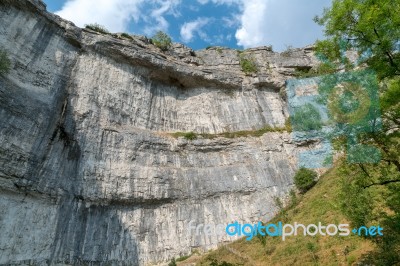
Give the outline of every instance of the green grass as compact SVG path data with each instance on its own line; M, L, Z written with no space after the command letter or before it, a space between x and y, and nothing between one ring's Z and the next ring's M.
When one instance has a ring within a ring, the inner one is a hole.
M97 23L92 23L94 24L89 24L85 25L85 28L88 29L104 34L110 34L110 31L109 31L103 26Z
M190 255L186 255L188 256L183 256L176 259L176 262L181 262L186 260L190 258L192 256Z
M295 77L302 78L310 78L315 77L332 74L337 72L337 70L334 65L332 65L328 63L321 63L316 67L309 69L296 68L294 75Z
M181 137L183 137L188 140L193 140L197 138L198 134L197 134L193 132L175 132L177 133L172 133L171 135L176 138Z
M255 60L253 57L247 55L247 56L242 53L239 53L239 63L243 72L247 75L252 73L256 73L258 70Z
M231 132L227 132L216 134L199 133L187 132L180 132L170 133L170 135L176 138L183 137L188 140L192 140L196 139L200 137L206 139L212 139L220 137L227 138L251 137L259 137L269 132L291 132L291 127L288 121L289 120L287 120L284 127L276 127L266 126L260 129L256 130L250 130Z
M318 236L314 237L298 235L300 236L292 236L283 241L277 237L267 237L264 242L257 237L250 241L242 239L222 247L206 254L196 260L190 262L200 266L220 264L224 262L236 265L351 265L359 260L362 255L374 250L375 247L371 240L357 236L352 235L344 237L336 236ZM340 207L341 201L339 196L341 189L341 179L338 174L338 170L341 166L336 166L321 177L319 181L313 188L303 195L297 195L297 199L284 210L284 212L279 212L275 218L269 223L276 223L285 219L292 224L296 222L304 224L318 223L329 224L349 223L342 212Z
M210 46L212 45L208 46L204 49L208 50L215 49L217 53L222 54L223 50L223 49L222 47L214 46Z

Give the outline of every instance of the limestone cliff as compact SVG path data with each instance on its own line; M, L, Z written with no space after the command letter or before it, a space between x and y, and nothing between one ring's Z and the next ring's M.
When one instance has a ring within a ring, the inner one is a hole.
M0 0L0 47L7 51L12 61L11 73L0 78L0 264L25 264L42 265L90 263L94 265L141 265L160 262L189 253L195 248L210 249L231 238L196 236L186 230L190 219L200 223L226 223L234 221L256 221L270 218L275 210L272 198L284 196L291 187L293 174L296 168L296 147L290 139L290 134L273 132L257 137L198 139L173 138L169 133L178 131L208 133L258 129L266 125L283 126L287 117L286 106L283 96L285 81L295 68L310 68L314 63L309 49L299 49L287 54L274 53L266 47L246 50L257 62L259 73L245 76L239 65L239 52L223 48L194 51L177 43L169 52L162 52L144 37L122 38L118 35L103 35L78 27L48 12L41 0Z

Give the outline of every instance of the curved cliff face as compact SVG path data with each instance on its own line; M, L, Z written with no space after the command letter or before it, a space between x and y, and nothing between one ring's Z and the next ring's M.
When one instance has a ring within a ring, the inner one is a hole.
M240 69L238 51L226 49L192 50L176 43L170 52L163 53L140 37L128 40L80 29L45 10L45 6L38 0L2 0L0 4L0 47L7 51L14 65L7 76L0 76L0 229L0 264L47 263L72 263L85 262L136 265L159 262L188 253L194 248L211 248L222 242L233 240L227 237L198 235L186 229L190 220L200 223L226 224L233 221L256 221L270 218L275 210L272 198L285 195L291 186L293 173L296 167L296 146L291 142L289 133L266 133L262 137L198 139L192 141L172 137L167 133L179 131L210 133L258 129L266 125L283 126L287 115L282 95L285 79L297 67L306 68L314 64L308 50L298 50L285 57L263 48L247 50L255 59L261 71L256 75L246 77Z

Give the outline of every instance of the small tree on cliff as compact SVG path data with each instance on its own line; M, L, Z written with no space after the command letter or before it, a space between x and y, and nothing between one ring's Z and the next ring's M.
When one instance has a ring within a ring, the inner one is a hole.
M166 51L171 47L172 43L172 39L165 33L161 31L159 31L153 36L152 41L157 47L164 51Z

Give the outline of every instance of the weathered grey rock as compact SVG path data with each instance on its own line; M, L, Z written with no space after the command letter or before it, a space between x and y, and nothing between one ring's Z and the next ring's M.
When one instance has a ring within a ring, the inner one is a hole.
M269 133L259 138L215 139L199 139L192 141L171 138L166 132L187 131L210 133L257 129L266 125L283 126L287 116L286 105L280 94L287 77L284 70L296 67L311 67L313 60L308 51L299 50L294 57L282 57L265 47L246 51L254 56L260 70L258 74L247 76L240 70L237 51L226 49L193 51L176 43L172 52L164 53L141 37L122 39L77 28L73 24L45 11L45 6L40 0L1 0L0 5L0 46L9 53L13 65L9 75L0 77L0 234L0 264L75 264L83 262L99 265L142 265L164 261L188 253L194 248L208 249L232 238L197 236L187 231L188 222L226 224L235 220L254 222L271 217L276 210L272 198L284 196L292 186L292 177L296 167L296 147L291 141L288 133Z

